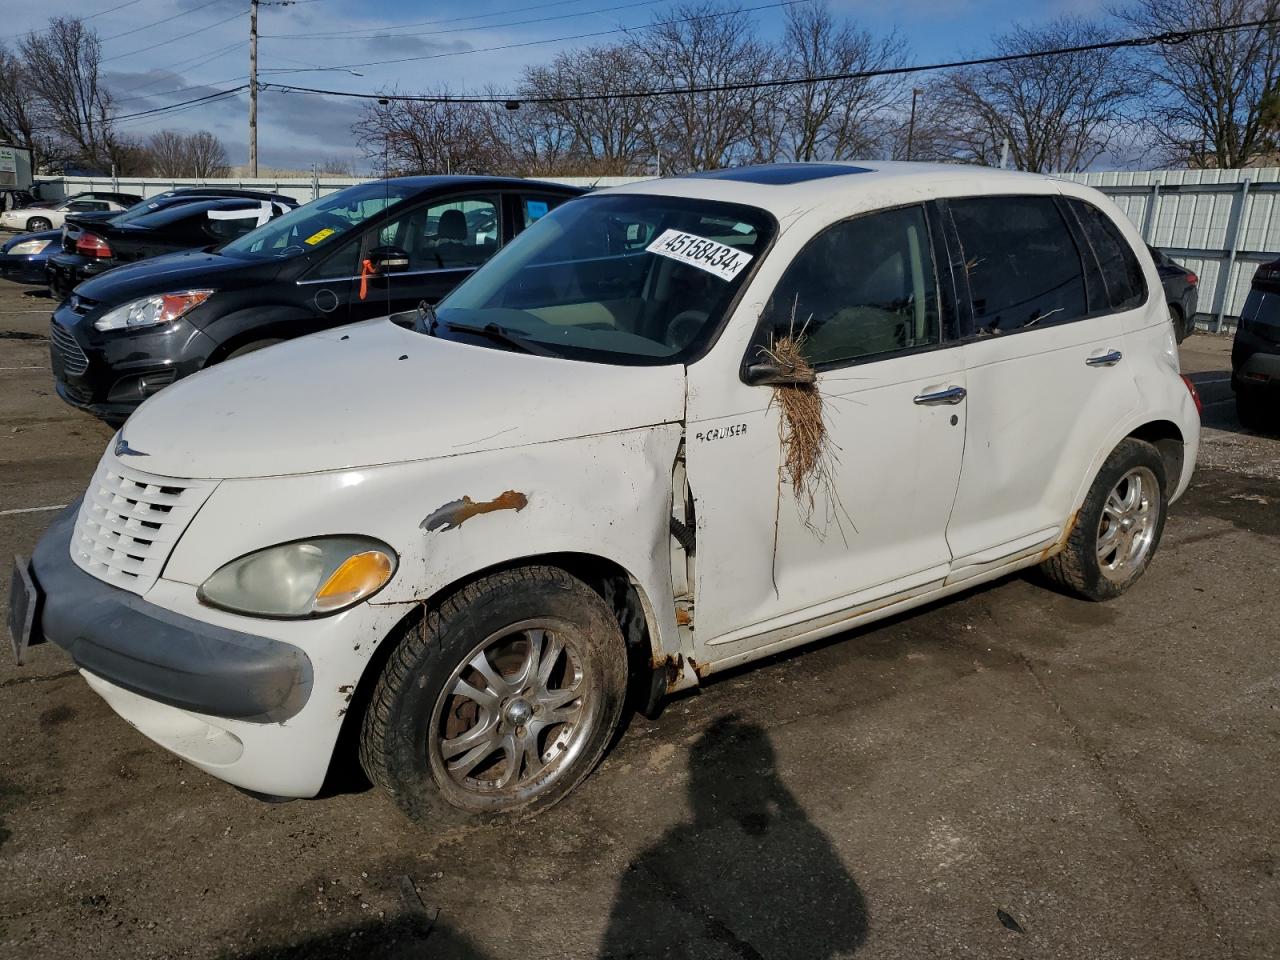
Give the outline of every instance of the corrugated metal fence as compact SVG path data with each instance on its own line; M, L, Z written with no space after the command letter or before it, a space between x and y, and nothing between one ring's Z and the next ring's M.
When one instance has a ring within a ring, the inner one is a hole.
M1280 167L1239 170L1172 170L1099 172L1063 175L1097 188L1109 195L1135 224L1149 244L1166 252L1200 276L1199 326L1219 331L1231 325L1242 306L1256 265L1280 257ZM214 185L279 192L303 202L365 180L358 178L319 176L310 177L193 179L65 177L50 181L54 193L60 189L63 195L95 189L152 195L181 186ZM565 177L548 179L585 186L608 186L643 178L619 177Z

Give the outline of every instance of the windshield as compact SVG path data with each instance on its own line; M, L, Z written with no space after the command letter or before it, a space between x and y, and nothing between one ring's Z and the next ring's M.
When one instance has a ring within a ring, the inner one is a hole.
M332 243L390 206L421 191L421 186L392 181L360 184L310 202L222 246L218 253L249 259L266 259L281 258L319 249Z
M558 356L631 364L680 363L697 352L715 335L728 309L772 237L776 221L760 208L656 195L604 194L572 200L536 222L446 298L437 311L439 335L451 336L450 326L480 328L490 325Z

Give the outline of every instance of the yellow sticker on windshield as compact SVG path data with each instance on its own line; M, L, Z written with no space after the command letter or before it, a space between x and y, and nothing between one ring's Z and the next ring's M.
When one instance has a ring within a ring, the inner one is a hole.
M316 245L337 231L331 228L323 228L306 239L304 242L309 245Z

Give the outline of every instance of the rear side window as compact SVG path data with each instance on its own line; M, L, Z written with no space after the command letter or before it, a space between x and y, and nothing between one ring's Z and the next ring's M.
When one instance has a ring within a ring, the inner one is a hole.
M856 218L833 225L812 239L788 266L767 308L768 335L774 340L791 335L799 336L806 360L815 365L848 362L940 343L940 320L937 289L927 221L921 207L909 207Z
M1069 202L1081 224L1084 233L1101 267L1111 309L1117 311L1132 309L1142 304L1146 298L1146 286L1142 268L1132 249L1113 222L1094 205L1072 197ZM1164 256L1154 251L1157 262L1164 262Z
M1089 315L1081 255L1053 197L1019 197L1015 196L951 200L949 205L960 242L977 328L993 333L1009 332L1033 327L1070 322Z

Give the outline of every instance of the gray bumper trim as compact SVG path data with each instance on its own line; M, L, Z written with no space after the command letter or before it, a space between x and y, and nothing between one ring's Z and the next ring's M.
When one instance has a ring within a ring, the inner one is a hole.
M38 626L45 637L67 651L78 666L116 685L162 703L208 715L258 723L279 722L297 714L306 703L312 687L312 666L305 652L292 644L223 628L171 612L89 575L72 561L69 548L80 501L75 502L57 518L42 537L32 556L31 569L43 598Z

